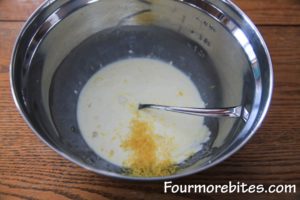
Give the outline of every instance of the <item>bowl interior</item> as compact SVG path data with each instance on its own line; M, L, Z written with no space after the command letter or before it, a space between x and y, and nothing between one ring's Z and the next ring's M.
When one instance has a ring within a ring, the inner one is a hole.
M79 94L84 85L93 74L108 64L120 59L132 57L146 57L158 59L171 63L190 77L198 88L203 100L209 108L242 105L255 117L249 120L250 126L257 116L257 110L253 109L257 104L256 99L260 96L256 79L260 74L259 63L252 62L257 60L255 49L245 48L250 42L246 34L238 28L229 20L226 27L218 18L223 13L213 13L219 11L212 4L201 2L197 8L190 3L175 1L110 0L108 1L94 1L89 3L85 1L55 2L42 14L44 17L35 22L39 25L37 30L27 34L33 38L26 43L29 47L26 52L19 53L25 55L22 64L23 68L19 82L22 97L25 101L24 109L28 116L28 121L39 134L44 141L67 157L80 165L98 172L115 176L122 177L123 169L104 160L95 154L84 141L77 124L76 115L76 108ZM241 119L219 118L206 118L205 123L210 129L212 134L210 140L205 145L202 151L193 156L180 166L177 176L203 169L224 156L225 152L237 139L241 139L241 132L248 125ZM27 33L33 28L27 26Z

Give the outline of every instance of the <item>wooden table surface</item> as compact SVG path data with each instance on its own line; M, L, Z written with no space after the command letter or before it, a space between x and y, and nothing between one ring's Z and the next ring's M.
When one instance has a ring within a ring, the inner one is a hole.
M177 194L169 195L163 194L163 182L141 183L122 181L109 178L87 171L64 159L51 150L36 137L24 122L17 110L11 96L9 81L9 63L14 41L25 20L43 0L0 0L0 199L31 199L35 200L46 199L129 199L243 199L300 199L300 70L300 0L235 0L236 4L245 11L259 28L270 50L274 66L275 80L275 89L269 113L262 126L248 144L237 153L222 163L204 172L173 181L174 183L187 184L226 184L230 181L238 181L250 184L263 184L267 186L271 184L297 184L297 194L224 194Z

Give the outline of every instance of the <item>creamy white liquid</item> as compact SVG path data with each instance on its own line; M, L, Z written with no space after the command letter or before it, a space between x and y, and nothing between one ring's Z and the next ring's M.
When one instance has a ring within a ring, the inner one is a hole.
M184 74L173 66L164 62L156 60L144 58L133 58L119 61L111 64L100 70L87 82L80 94L77 110L77 117L80 129L84 139L91 148L100 156L108 161L122 167L131 152L125 150L121 147L121 143L129 137L130 127L130 121L136 117L137 108L139 103L149 103L178 106L206 107L198 91L192 81ZM155 110L146 109L138 112L141 119L148 121L154 124L155 133L165 138L171 138L173 144L163 144L171 146L167 149L170 153L174 162L179 163L198 151L202 148L202 143L208 140L210 133L208 129L203 123L203 118L201 117Z

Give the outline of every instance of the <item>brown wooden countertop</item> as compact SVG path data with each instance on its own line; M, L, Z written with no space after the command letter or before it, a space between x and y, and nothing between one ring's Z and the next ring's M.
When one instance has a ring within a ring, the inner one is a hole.
M263 184L267 186L271 184L297 184L297 194L224 194L179 194L169 195L163 194L163 182L146 183L122 181L105 177L85 170L59 156L39 140L32 132L25 123L18 112L11 97L9 81L9 65L12 48L17 35L26 19L43 0L0 0L0 200L15 199L51 200L60 199L73 199L77 200L94 199L275 199L300 199L300 64L300 0L235 0L236 4L245 11L256 24L261 32L270 50L274 66L275 84L273 99L268 115L260 129L245 147L224 162L204 172L173 181L174 183L187 184L226 184L230 181L238 181L250 184Z

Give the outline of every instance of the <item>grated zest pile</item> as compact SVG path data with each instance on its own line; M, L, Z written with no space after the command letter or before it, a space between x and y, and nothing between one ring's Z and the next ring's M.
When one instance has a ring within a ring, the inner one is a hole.
M165 176L175 173L177 169L173 162L171 158L170 153L164 153L161 158L157 155L163 147L159 142L159 136L154 133L154 129L152 124L135 118L131 122L130 127L130 131L129 138L124 141L120 146L126 150L130 150L131 154L129 158L126 163L124 163L125 166L130 168L130 174L134 176L146 177Z

